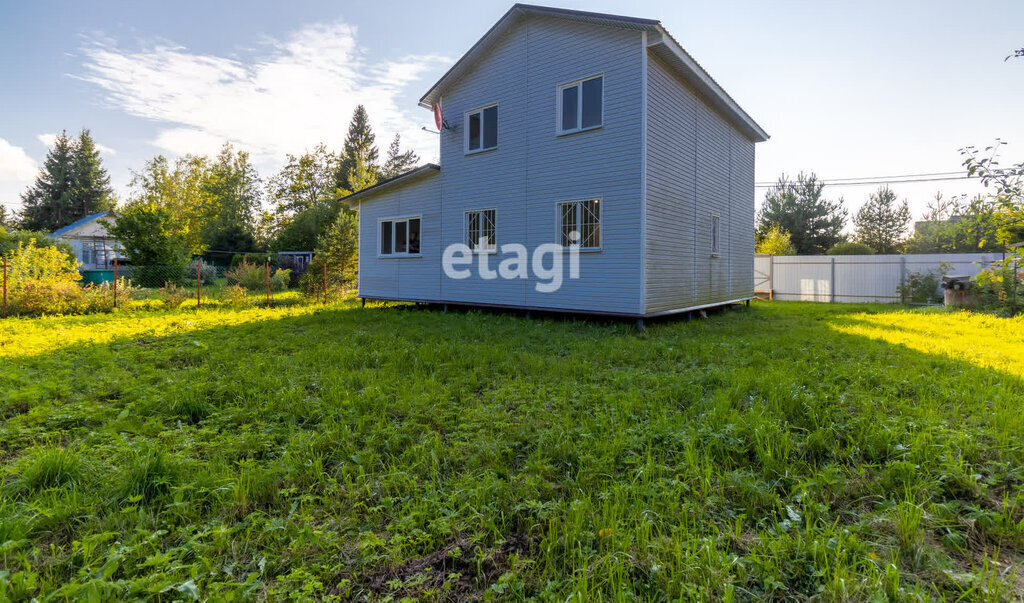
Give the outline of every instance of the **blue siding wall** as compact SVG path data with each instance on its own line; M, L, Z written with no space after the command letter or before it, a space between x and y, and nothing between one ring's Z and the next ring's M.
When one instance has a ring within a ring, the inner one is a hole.
M443 245L464 240L464 211L492 207L497 210L497 244L523 243L532 251L538 244L558 242L556 202L587 197L602 198L602 251L580 254L580 280L565 280L561 289L553 293L536 292L534 280L481 280L475 276L465 280L442 279L442 300L627 313L640 313L640 253L642 102L642 35L637 31L580 24L558 19L531 18L514 27L468 75L443 93L445 117L456 129L441 133L442 231ZM556 136L557 85L600 73L604 74L604 125L601 129L564 136ZM498 149L468 156L464 153L464 112L493 103L499 104ZM494 269L500 254L490 263Z
M647 176L647 236L645 252L645 312L659 312L752 296L753 281L754 143L743 136L657 58L651 55L648 59ZM720 254L714 258L711 253L712 218L715 214L720 217Z
M440 176L435 173L370 198L359 206L359 296L366 297L415 299L430 300L439 299L441 280L441 237L440 226L441 188ZM421 216L421 257L379 257L379 219Z

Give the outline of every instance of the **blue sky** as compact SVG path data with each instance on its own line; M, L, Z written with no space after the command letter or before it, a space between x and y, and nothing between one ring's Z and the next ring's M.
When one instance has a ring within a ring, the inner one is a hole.
M436 159L436 137L419 129L432 123L430 112L415 106L419 96L509 8L508 2L372 2L280 1L70 2L0 0L0 177L0 203L17 206L19 193L31 182L54 132L90 127L120 196L127 196L131 171L156 154L213 153L226 139L251 152L264 178L280 168L286 153L300 153L321 141L340 148L353 107L360 102L367 105L382 151L396 132L425 159ZM949 172L960 169L959 147L1008 140L1004 160L1024 160L1024 59L1002 61L1012 49L1024 46L1024 3L1018 0L962 1L762 2L561 0L560 6L659 19L687 49L773 137L758 147L757 181L772 181L782 172L814 171L825 178ZM949 181L895 186L918 214L938 189L948 195L981 190L975 182ZM851 208L859 207L873 187L831 187L830 195L844 196Z

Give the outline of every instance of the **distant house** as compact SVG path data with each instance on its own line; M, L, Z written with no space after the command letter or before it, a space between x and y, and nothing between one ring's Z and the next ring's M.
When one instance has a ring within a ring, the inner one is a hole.
M359 209L359 296L366 299L415 301L606 314L644 318L748 300L754 296L754 146L769 136L677 42L656 20L516 4L420 99L420 106L434 111L439 133L440 160L346 197L343 202Z
M309 264L312 260L313 256L313 251L283 251L277 253L278 263L278 267L282 269L290 269L294 275L300 275L306 272Z
M98 221L102 219L116 220L118 216L114 211L104 211L86 217L53 232L49 237L68 243L71 247L78 261L80 270L102 270L111 267L115 258L120 259L124 258L120 244L108 234L106 227Z

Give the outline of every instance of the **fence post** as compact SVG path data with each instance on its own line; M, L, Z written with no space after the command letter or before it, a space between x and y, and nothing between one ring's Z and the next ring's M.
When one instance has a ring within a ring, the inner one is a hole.
M900 282L898 287L898 291L903 291L903 288L906 282L906 256L901 254L900 259ZM907 303L911 301L909 297L905 299L900 299L901 303Z
M118 259L114 257L113 266L113 306L115 310L117 307L117 290L118 268Z
M197 258L197 310L201 305L201 260Z
M7 318L7 260L5 255L3 259L3 318Z
M770 260L769 279L769 301L773 301L774 293L774 254L769 256Z
M269 259L265 262L266 272L266 307L270 308L270 280Z
M835 291L836 281L836 258L833 256L831 259L831 273L830 296L830 302L833 303L836 301L836 295Z
M324 296L324 300L323 302L326 306L328 297L327 290L327 265L325 261L323 268L323 274Z

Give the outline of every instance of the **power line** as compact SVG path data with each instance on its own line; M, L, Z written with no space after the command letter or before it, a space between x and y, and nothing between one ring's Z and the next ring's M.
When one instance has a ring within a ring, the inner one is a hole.
M836 187L845 186L877 185L890 184L918 183L964 180L970 179L975 180L980 178L976 176L958 175L960 176L935 177L931 178L917 178L893 177L903 179L847 180L838 179L824 180L819 180L820 183ZM755 188L771 188L777 186L777 183L763 183L755 183Z

